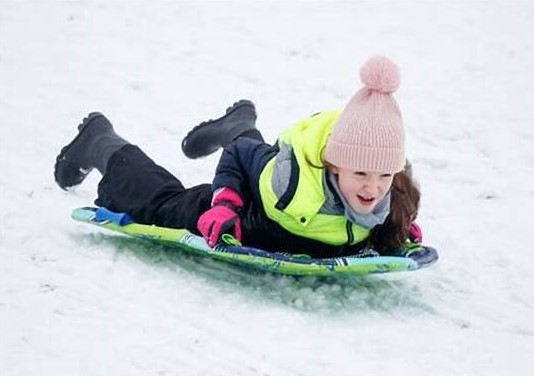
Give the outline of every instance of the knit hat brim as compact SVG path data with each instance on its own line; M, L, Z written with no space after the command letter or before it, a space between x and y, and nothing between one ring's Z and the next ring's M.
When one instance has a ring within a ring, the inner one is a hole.
M353 144L342 143L330 138L326 146L324 157L325 161L335 166L350 169L356 171L369 171L387 173L395 173L399 172L404 168L405 162L405 158L403 149L393 148L356 146Z

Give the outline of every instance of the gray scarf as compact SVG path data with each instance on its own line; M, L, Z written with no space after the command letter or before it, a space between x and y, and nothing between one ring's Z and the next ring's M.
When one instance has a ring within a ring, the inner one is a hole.
M371 213L367 214L358 214L350 205L341 192L339 186L336 175L329 172L326 172L327 177L330 184L325 184L326 189L329 189L329 186L333 187L338 198L340 199L344 209L344 213L350 222L363 227L367 229L371 229L376 226L383 223L390 212L391 189L386 195L375 207Z

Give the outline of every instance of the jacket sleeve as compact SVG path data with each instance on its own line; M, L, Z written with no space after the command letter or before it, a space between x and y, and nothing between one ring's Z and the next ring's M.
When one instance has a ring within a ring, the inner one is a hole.
M240 194L246 204L252 199L257 202L261 201L259 194L259 189L258 184L260 175L265 165L271 158L275 156L278 150L277 146L273 146L250 138L240 138L227 146L224 150L218 164L212 186L213 191L225 187L231 188Z

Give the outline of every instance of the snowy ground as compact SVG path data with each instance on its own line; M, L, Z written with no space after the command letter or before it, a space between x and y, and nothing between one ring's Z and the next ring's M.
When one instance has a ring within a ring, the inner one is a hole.
M7 376L31 375L386 375L525 375L534 369L534 259L532 240L534 201L534 2L530 1L350 1L252 1L248 2L94 1L0 1L0 374ZM103 234L69 220L70 209L93 203L98 177L96 173L75 191L65 193L54 185L52 169L59 148L75 135L75 126L87 112L98 110L106 113L123 136L141 147L189 185L210 181L218 156L192 162L180 154L179 143L190 126L217 115L235 100L245 97L257 102L260 127L271 142L285 126L318 110L341 107L360 86L358 70L366 59L378 53L388 55L400 65L404 78L397 96L404 114L410 157L423 188L423 206L420 218L427 242L441 251L441 262L425 271L325 283L320 281L247 274L216 264Z

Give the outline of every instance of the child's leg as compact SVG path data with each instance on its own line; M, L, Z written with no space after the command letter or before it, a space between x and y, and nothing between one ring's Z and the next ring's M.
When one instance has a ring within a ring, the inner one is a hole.
M108 164L107 169L98 187L98 197L95 203L113 211L128 213L136 222L176 228L186 228L191 231L197 233L196 224L199 216L210 208L211 194L211 184L205 184L186 189L179 180L166 170L155 163L135 145L126 145L117 151L111 158Z

